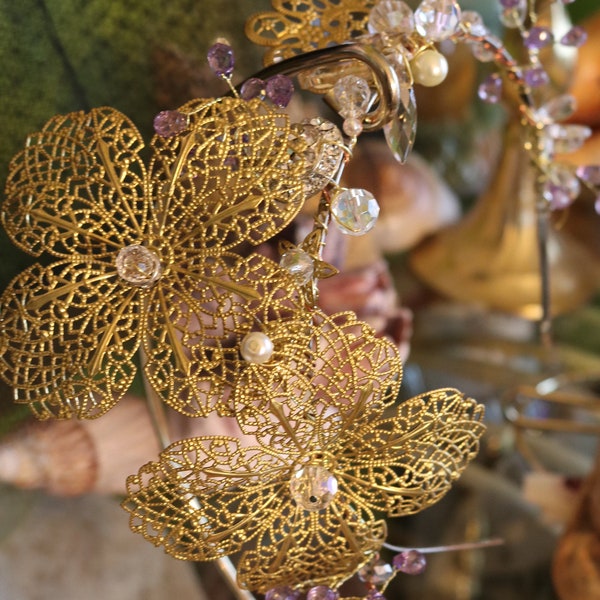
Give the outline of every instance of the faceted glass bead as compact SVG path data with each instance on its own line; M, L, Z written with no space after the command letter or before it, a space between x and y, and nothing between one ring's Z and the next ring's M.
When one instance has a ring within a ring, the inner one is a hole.
M293 474L290 483L290 489L291 495L296 504L308 511L314 512L326 509L332 501L337 491L338 487L337 480L331 472L319 465L308 464L297 469Z
M387 582L393 575L393 569L391 565L379 558L378 558L366 564L358 571L358 575L361 581L377 586L380 586Z
M415 93L413 88L403 88L401 91L401 97L404 108L403 112L396 116L384 126L383 130L386 141L395 158L403 165L406 161L414 144L417 128L417 111Z
M577 101L571 94L565 94L556 97L550 100L537 109L535 113L536 119L538 120L543 124L549 124L566 120L568 118L574 113L577 107Z
M270 360L274 351L274 346L272 340L265 334L261 332L250 332L242 340L240 346L240 352L243 358L248 362L259 364L264 364Z
M494 61L497 54L496 48L502 47L502 43L500 39L491 34L486 34L485 39L487 45L483 42L470 44L473 55L479 62L485 63Z
M571 28L567 33L563 35L559 42L563 45L573 47L581 47L587 40L588 36L586 30L582 27L577 25Z
M409 550L398 553L393 559L393 564L394 568L401 572L412 575L417 575L423 573L425 570L427 562L424 554L416 550Z
M333 87L333 97L338 107L338 111L341 116L345 118L360 118L364 116L368 109L371 96L371 92L368 84L363 78L353 75L348 75L338 80Z
M266 95L265 83L261 78L252 77L245 81L242 85L240 90L240 94L241 98L248 101L257 97L263 99Z
M370 33L394 33L411 34L415 26L414 14L411 8L404 2L400 0L382 0L372 9L369 16L368 27Z
M547 72L541 67L525 68L523 74L525 82L529 87L534 88L540 87L549 83L549 77Z
M456 32L461 18L461 13L460 8L457 2L453 0L422 0L415 13L415 27L418 33L430 41L441 41L450 37Z
M600 185L600 165L588 165L578 167L576 171L576 175L581 179L593 185Z
M350 138L356 138L362 133L363 129L363 125L360 119L353 118L346 118L343 123L343 130L346 135Z
M547 179L543 186L543 196L550 206L551 210L559 210L567 207L576 199L581 190L580 182L569 166L554 164L547 174Z
M546 150L551 153L570 153L578 150L591 135L593 131L588 126L580 125L566 125L555 123L546 126L544 131L547 139Z
M339 594L337 591L326 586L318 586L310 588L307 594L306 600L339 600Z
M290 249L281 256L280 262L280 266L288 271L300 285L305 285L312 279L314 272L314 262L311 256L301 249Z
M224 77L230 77L233 71L235 62L233 50L229 45L219 42L212 45L209 49L207 55L207 60L210 67L217 76Z
M281 108L287 107L294 93L294 86L291 79L285 75L279 74L268 79L266 83L266 93L270 100L277 106Z
M160 261L158 257L154 252L143 246L139 245L130 245L121 249L118 254L116 260L116 267L118 275L126 282L136 287L147 288L151 287L160 277L162 273L162 269Z
M186 129L188 124L188 116L176 110L166 110L158 113L154 119L153 124L154 129L157 135L164 137L171 137L180 133Z
M499 17L502 24L509 28L518 28L522 26L527 15L528 4L527 0L500 0L500 3L503 9L500 13Z
M273 588L267 591L265 595L265 600L298 600L300 597L300 592L291 588L287 586L278 586L280 587Z
M372 194L366 190L360 189L345 189L335 195L332 200L331 205L331 212L342 233L358 236L363 235L373 228L378 217L379 213L379 206L376 200Z
M483 101L492 104L500 102L502 96L503 82L501 76L498 74L494 73L485 78L485 79L480 85L478 89L478 97Z
M525 46L531 50L538 50L552 44L554 40L552 32L548 27L534 26L525 33L523 40Z
M385 596L378 590L376 589L370 589L367 594L366 599L367 600L386 600Z
M474 36L481 37L487 35L488 31L487 27L486 27L482 17L477 11L462 11L460 22L464 29L472 35Z

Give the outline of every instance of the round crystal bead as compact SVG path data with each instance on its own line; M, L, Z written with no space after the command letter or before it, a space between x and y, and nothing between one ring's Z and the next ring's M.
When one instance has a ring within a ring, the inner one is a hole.
M455 0L423 0L415 12L415 27L418 33L430 41L441 41L447 39L456 32L460 22L461 15L461 11L459 6Z
M300 596L300 592L291 588L287 586L280 586L271 589L267 591L265 596L265 600L297 600Z
M240 345L240 352L245 361L262 365L270 360L274 351L274 346L272 340L265 334L261 332L251 332L244 337Z
M393 569L391 565L379 558L377 558L363 566L358 572L359 578L364 582L377 586L383 585L385 583L393 576Z
M139 245L130 245L121 249L118 254L116 260L116 267L118 275L126 282L136 287L147 288L151 287L160 277L162 273L162 269L160 261L158 257L154 252L143 246Z
M425 555L416 550L409 550L398 553L393 559L393 565L395 569L401 572L412 575L417 575L424 572L427 563Z
M356 138L362 133L363 129L363 125L360 119L352 118L346 118L343 123L343 130L346 135L351 138Z
M462 11L460 22L464 29L474 36L482 37L488 34L488 30L480 13L473 11Z
M290 249L281 256L280 262L280 266L288 271L300 285L305 285L312 279L314 272L314 262L311 256L301 249Z
M502 96L503 84L502 78L499 74L495 73L486 77L486 78L480 85L478 89L478 97L485 102L492 104L500 102Z
M293 474L290 483L290 489L291 495L297 505L309 511L314 512L326 509L332 501L337 491L338 487L337 480L332 473L320 465L308 464L297 469Z
M339 593L335 590L326 586L315 586L310 589L307 594L306 600L339 600Z
M338 107L338 111L341 116L345 118L359 118L365 115L368 109L371 96L371 92L368 84L363 78L353 75L348 75L338 80L333 87L333 95Z
M413 11L406 3L401 0L382 0L372 9L369 16L368 27L370 33L399 33L410 34L414 29L415 24Z
M345 189L336 194L331 201L331 212L334 219L342 232L351 235L359 236L364 234L371 230L376 223L379 213L379 206L376 200L372 194L366 190L362 189Z

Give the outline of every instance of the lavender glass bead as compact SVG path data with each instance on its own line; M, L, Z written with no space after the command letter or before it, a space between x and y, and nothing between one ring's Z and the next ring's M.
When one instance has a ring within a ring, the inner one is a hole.
M266 93L270 100L277 106L284 109L290 102L294 92L294 86L292 81L289 77L279 74L281 75L276 75L267 80L266 85Z
M393 558L393 565L398 571L412 575L417 575L423 573L426 567L426 556L417 550L409 550L407 551L401 552Z
M551 31L548 27L534 26L525 35L523 40L526 47L532 50L538 50L552 44L554 39Z
M496 104L501 100L503 87L502 77L497 74L491 74L481 83L478 89L478 97L483 101L492 104Z
M180 133L186 129L188 123L188 119L186 115L176 110L166 110L158 113L154 119L153 124L154 129L157 134L162 137L171 137Z
M247 101L258 97L262 99L267 94L265 89L266 85L264 81L259 78L253 77L245 81L242 85L240 90L240 94L241 98Z
M560 39L560 43L565 46L578 47L582 46L587 40L588 35L584 28L580 26L574 26Z
M367 592L366 600L386 600L385 596L378 590L376 589L370 589L368 593Z
M326 586L317 586L310 589L307 594L306 600L339 600L339 594L337 591Z
M287 586L280 586L269 590L268 590L265 596L265 600L297 600L300 596L300 592L293 589Z
M207 55L207 60L210 67L217 76L224 77L229 77L233 71L235 62L232 48L226 44L220 43L214 43L209 49Z

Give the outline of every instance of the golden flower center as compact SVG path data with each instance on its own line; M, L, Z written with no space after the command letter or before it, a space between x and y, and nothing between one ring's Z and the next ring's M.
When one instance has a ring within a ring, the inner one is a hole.
M134 244L125 247L120 250L116 259L116 267L118 275L126 282L136 287L147 288L151 287L162 276L162 267L159 257L151 250L141 245Z

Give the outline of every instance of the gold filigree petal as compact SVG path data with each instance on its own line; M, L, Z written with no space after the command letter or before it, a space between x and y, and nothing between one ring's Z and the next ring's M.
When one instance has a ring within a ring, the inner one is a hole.
M136 370L133 360L138 344L138 321L140 312L138 290L125 288L119 280L113 267L101 262L62 261L47 267L34 265L15 278L1 298L0 336L6 349L0 360L2 378L14 388L16 403L28 404L37 418L95 418L109 410L129 388Z
M237 438L220 436L182 440L172 445L160 454L160 461L149 463L127 479L127 496L122 505L130 514L130 528L157 546L163 546L166 552L180 559L201 561L212 560L238 551L247 543L267 529L280 512L285 496L282 489L286 484L289 467L281 457L259 448L243 448Z
M403 402L398 408L395 419L374 420L369 426L356 431L348 430L342 448L335 453L339 458L340 486L358 502L363 502L374 510L384 511L390 516L402 516L418 512L437 502L447 491L477 453L481 436L485 428L482 423L484 407L456 390L443 389L433 391Z
M287 322L293 323L303 314L299 291L290 275L269 259L256 254L244 259L231 254L220 257L196 257L189 252L186 261L172 266L169 274L165 275L148 309L144 326L144 347L147 358L145 372L153 388L164 401L180 413L194 417L205 416L216 408L222 416L232 414L228 397L232 389L242 384L249 385L255 380L247 376L252 368L239 354L240 343L247 333L259 331L270 335L275 332L275 354L270 362L255 369L258 373L270 371L281 361L291 359L284 346L290 344L290 352L298 347L301 328L295 324L287 337L281 332Z
M244 553L238 566L238 583L244 588L263 593L276 586L323 585L335 588L348 579L380 550L386 535L386 526L384 521L376 521L369 511L356 512L342 498L336 499L328 509L318 512L310 512L296 508L291 499L289 507L273 523L263 538L259 540L257 549Z
M247 101L236 98L222 98L215 101L195 101L181 108L181 112L190 113L190 127L180 135L167 138L156 136L152 142L154 156L151 166L153 194L158 200L156 208L157 224L156 236L174 239L176 249L184 251L189 248L209 254L217 254L246 242L257 245L269 239L284 228L297 214L303 202L302 160L291 161L291 130L288 116L258 99Z
M144 230L147 216L147 201L144 197L145 169L138 155L144 144L139 133L130 120L118 111L106 107L54 117L48 122L42 131L29 136L26 147L11 162L6 187L6 196L1 215L2 224L15 244L30 254L38 256L45 251L60 257L69 256L75 253L98 256L108 253L139 240Z
M245 31L246 35L252 42L269 48L264 57L265 64L272 64L277 59L287 58L302 53L346 42L365 33L370 10L378 0L272 0L273 11L264 12L254 15L247 20Z

